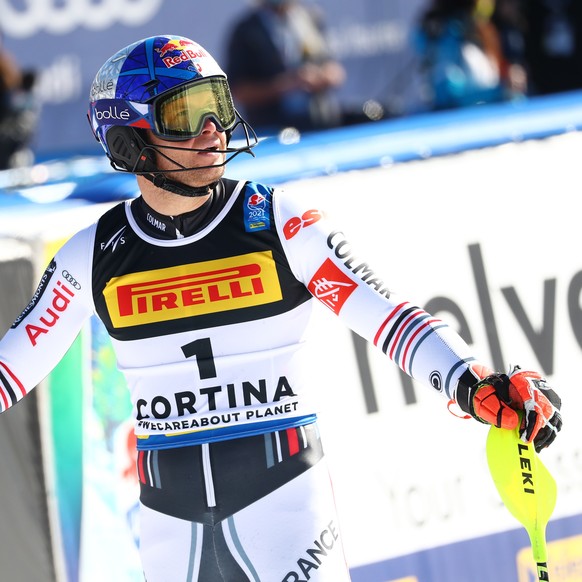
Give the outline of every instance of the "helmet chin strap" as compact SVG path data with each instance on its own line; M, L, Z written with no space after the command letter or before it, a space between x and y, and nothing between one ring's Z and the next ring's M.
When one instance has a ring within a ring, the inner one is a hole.
M188 186L169 178L162 173L150 174L143 173L142 176L151 182L157 187L168 191L175 194L187 197L201 197L211 194L219 181L215 181L207 185L201 186Z

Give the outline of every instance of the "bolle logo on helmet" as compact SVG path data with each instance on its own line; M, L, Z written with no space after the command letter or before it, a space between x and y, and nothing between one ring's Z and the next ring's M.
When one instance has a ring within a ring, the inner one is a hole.
M18 8L14 8L10 2L2 2L2 25L5 30L10 31L10 35L15 38L26 38L31 37L43 31L57 35L63 35L71 32L81 27L100 31L108 28L117 23L133 27L141 26L151 21L161 8L164 0L102 0L95 2L88 0L78 0L66 2L59 2L47 0L29 0L25 3L18 2Z
M115 87L114 83L111 79L107 79L103 80L97 78L92 85L90 89L90 98L93 100L97 98L101 95L105 95L106 93L110 93L114 91Z
M98 101L94 104L93 115L98 125L108 124L106 125L116 124L120 125L133 124L142 116L132 108L128 107L127 102L120 99L103 99Z
M127 109L119 111L117 107L109 107L101 111L96 108L95 113L96 119L100 121L103 120L127 120L131 118L130 113Z

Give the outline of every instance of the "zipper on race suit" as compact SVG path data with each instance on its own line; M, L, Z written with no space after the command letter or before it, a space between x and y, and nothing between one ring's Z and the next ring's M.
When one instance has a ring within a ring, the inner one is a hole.
M210 448L208 443L201 444L202 458L202 466L206 493L207 507L216 507L216 502L211 463L210 456Z

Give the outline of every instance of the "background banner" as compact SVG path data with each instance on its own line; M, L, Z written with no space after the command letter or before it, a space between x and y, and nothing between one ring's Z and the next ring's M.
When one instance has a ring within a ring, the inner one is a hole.
M46 156L98 152L98 147L87 121L89 87L99 67L115 52L127 44L148 36L168 33L186 36L200 43L224 66L227 36L236 19L253 3L249 0L224 0L201 3L178 0L77 0L64 2L39 0L20 2L13 0L0 0L0 26L6 47L22 67L35 69L39 73L38 96L41 103L41 116L35 145L40 154ZM335 56L346 67L347 79L339 94L347 105L361 105L368 99L373 98L397 110L413 105L416 92L414 74L416 65L410 50L408 35L424 0L361 0L357 3L347 0L321 0L316 3L323 11L328 27L328 35Z

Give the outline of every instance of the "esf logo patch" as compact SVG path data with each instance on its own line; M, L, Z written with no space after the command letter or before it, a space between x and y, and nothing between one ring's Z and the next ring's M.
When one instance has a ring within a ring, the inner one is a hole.
M270 208L271 194L270 190L263 186L258 184L251 183L247 185L245 194L244 211L244 215L245 231L252 232L270 229Z

